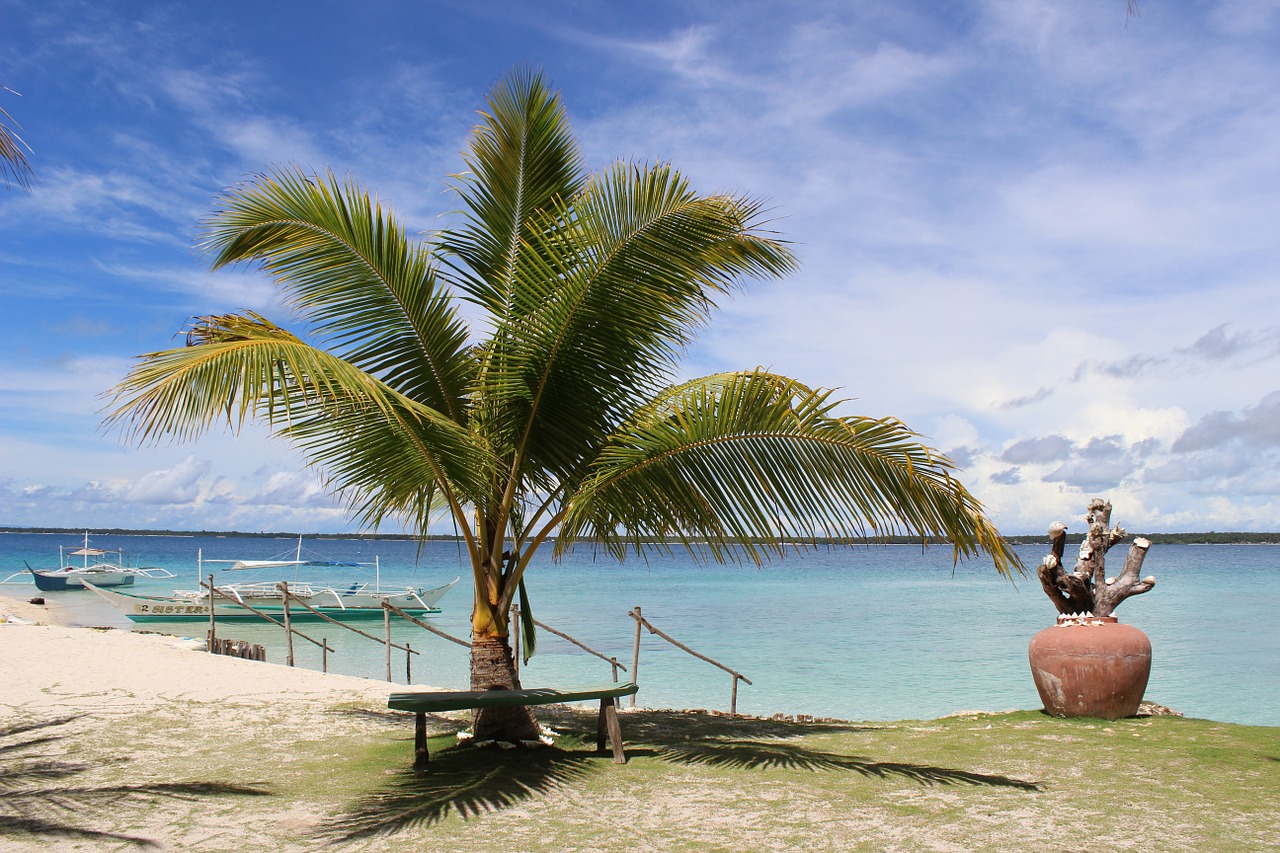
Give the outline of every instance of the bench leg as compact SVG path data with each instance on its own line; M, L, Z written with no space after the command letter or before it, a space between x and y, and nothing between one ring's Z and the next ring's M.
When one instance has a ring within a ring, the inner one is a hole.
M604 752L605 748L607 727L606 716L606 705L611 701L608 699L601 699L600 709L597 724L597 752Z
M611 697L601 698L601 703L597 729L597 751L604 751L606 730L612 749L615 762L621 764L626 763L621 730L616 708L616 700Z
M415 754L413 768L415 776L425 775L429 762L429 753L427 745L425 712L415 712Z

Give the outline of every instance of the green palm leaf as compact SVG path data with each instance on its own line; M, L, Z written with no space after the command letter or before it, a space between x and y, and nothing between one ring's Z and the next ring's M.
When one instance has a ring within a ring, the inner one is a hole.
M430 263L428 250L408 243L402 229L383 208L352 180L340 182L330 173L325 180L295 171L282 170L262 175L224 195L216 211L205 221L203 246L216 267L252 260L274 277L289 304L314 328L322 343L352 363L427 406L461 420L465 407L462 398L476 366L467 351L467 330Z
M788 541L890 536L906 532L951 540L957 558L987 551L1002 574L1021 567L1020 561L981 513L981 505L951 475L953 463L921 443L897 420L834 416L831 392L810 389L785 377L759 371L708 377L671 390L637 413L614 435L596 463L593 476L570 501L556 549L563 550L579 537L593 537L621 557L629 549L639 551L645 542L671 540L692 548L704 544L716 559L736 559L739 552L758 562L768 553L780 554Z
M17 133L17 124L6 110L0 107L0 175L6 184L15 183L21 188L30 189L32 178L32 170L26 155L31 149Z
M523 245L536 239L540 214L576 193L582 181L581 155L559 95L551 89L541 72L521 69L508 75L490 93L487 112L481 113L483 121L474 131L465 159L470 173L457 176L456 190L465 207L467 219L462 227L447 233L442 240L442 251L458 256L461 286L471 299L488 309L497 327L509 318L515 287L516 267Z
M188 333L190 346L147 354L116 388L104 423L139 443L153 443L166 436L189 441L219 423L237 431L248 419L266 424L276 435L293 440L325 474L330 487L347 495L363 517L375 523L390 513L409 514L425 522L439 490L456 500L473 500L487 489L494 465L482 442L447 417L408 398L343 359L308 344L261 317L252 314L209 317L199 320Z
M620 164L590 180L568 206L546 217L540 244L525 250L517 267L517 292L504 360L489 375L491 396L505 396L513 410L508 417L526 422L519 446L531 469L552 471L561 482L576 482L584 473L580 460L593 458L609 432L667 381L694 332L708 321L717 296L739 285L744 277L780 276L795 265L790 252L763 232L759 204L740 197L697 195L682 176L669 167Z

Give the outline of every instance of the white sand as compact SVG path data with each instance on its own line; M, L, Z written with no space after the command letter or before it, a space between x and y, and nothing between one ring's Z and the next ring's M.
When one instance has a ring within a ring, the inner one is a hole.
M0 595L0 746L8 751L0 762L18 770L17 785L0 797L0 850L16 853L59 851L193 850L228 851L295 849L289 840L312 831L326 815L313 804L270 797L113 794L104 792L137 786L195 781L274 789L289 779L297 755L329 749L336 771L348 757L341 744L374 744L391 738L404 741L402 769L412 761L412 725L385 715L389 683L206 653L200 640L124 630L48 624L60 618L75 622L73 612ZM7 831L3 821L34 819L72 830ZM391 842L357 846L363 850L395 849ZM316 849L319 844L299 842L297 849ZM70 768L69 773L46 774L50 768Z
M360 702L383 708L389 691L388 683L204 653L202 640L188 640L164 635L0 621L0 715L47 710L59 713L132 714L176 700L243 705L274 704L293 699L309 702ZM58 613L20 599L0 597L0 620L7 616L38 623L53 621Z

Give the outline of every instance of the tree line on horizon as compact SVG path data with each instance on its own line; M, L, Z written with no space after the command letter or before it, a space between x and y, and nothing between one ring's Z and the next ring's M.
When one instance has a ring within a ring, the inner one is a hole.
M311 540L363 539L377 541L414 541L419 538L431 541L459 541L462 537L452 534L432 534L420 537L404 533L334 533L266 532L109 528L93 528L88 531L96 536L155 536L259 538L270 539L295 539L301 537ZM1280 532L1208 531L1204 532L1131 533L1129 538L1144 537L1156 544L1280 544ZM951 543L937 537L894 536L881 538L865 537L841 539L821 538L814 540L788 540L793 544L822 546L927 545L943 546ZM84 535L83 527L73 528L0 526L0 534ZM1043 535L1007 535L1003 540L1014 545L1048 544L1048 537ZM1084 534L1067 534L1067 544L1078 544L1084 540Z

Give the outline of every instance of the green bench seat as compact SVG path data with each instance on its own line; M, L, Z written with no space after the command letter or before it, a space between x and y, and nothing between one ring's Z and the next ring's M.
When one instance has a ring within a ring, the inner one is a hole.
M616 705L616 699L637 693L639 687L633 682L561 690L542 688L511 690L466 691L424 691L392 693L388 700L388 709L415 712L415 749L414 772L420 775L425 772L429 759L426 737L425 713L486 708L528 706L600 700L600 708L597 729L597 749L604 752L607 733L616 763L626 763Z

